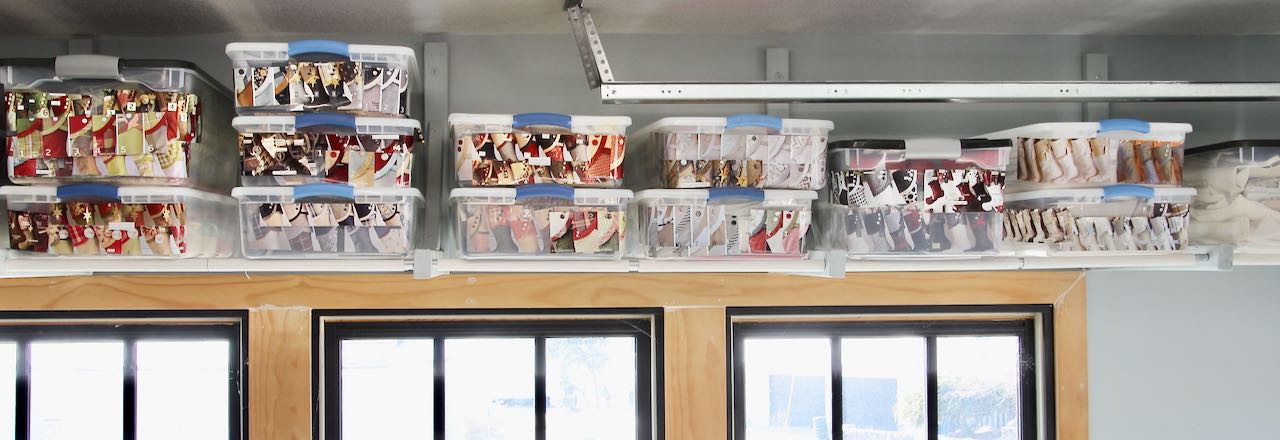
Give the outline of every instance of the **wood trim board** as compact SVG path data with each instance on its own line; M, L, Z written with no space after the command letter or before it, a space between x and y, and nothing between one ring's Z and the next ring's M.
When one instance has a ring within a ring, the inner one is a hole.
M727 432L725 308L729 307L790 306L963 305L1054 304L1057 426L1058 439L1086 439L1088 431L1086 291L1083 271L1023 272L859 273L843 279L761 274L524 274L452 275L421 281L406 275L136 275L0 279L0 310L182 310L249 309L250 357L250 439L303 440L312 438L311 347L311 310L316 309L471 309L664 307L666 438L674 440L725 439Z

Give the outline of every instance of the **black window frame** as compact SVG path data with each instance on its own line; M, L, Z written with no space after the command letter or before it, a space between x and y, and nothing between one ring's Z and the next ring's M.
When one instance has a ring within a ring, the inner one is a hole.
M845 306L823 307L729 307L726 312L726 331L730 344L727 356L730 372L727 386L729 395L729 439L745 440L745 361L741 356L746 338L829 338L831 345L831 401L827 402L830 413L830 440L843 440L843 411L841 337L874 337L914 336L926 338L926 358L927 440L938 440L938 398L936 338L950 336L1015 336L1019 338L1019 410L1023 440L1056 440L1056 427L1054 399L1053 305L1027 305L993 306L969 306ZM838 319L842 316L870 317L875 319Z
M535 440L546 440L546 369L545 342L547 338L566 337L626 336L636 339L636 440L665 439L663 377L663 308L608 308L576 309L482 309L312 310L313 348L313 438L319 440L342 440L340 341L353 339L428 338L436 340L433 346L433 440L446 440L445 361L443 339L480 338L533 338L535 345L534 403L535 417Z
M229 440L248 440L248 418L248 310L213 310L167 311L70 311L0 312L0 343L15 343L15 440L31 440L30 406L31 402L31 343L36 342L122 342L124 346L122 422L122 440L135 440L137 436L137 341L170 341L227 340L229 344L228 381L228 400Z

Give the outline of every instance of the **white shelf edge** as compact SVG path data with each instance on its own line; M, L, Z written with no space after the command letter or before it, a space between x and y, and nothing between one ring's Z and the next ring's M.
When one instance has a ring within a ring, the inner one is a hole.
M1012 257L980 257L965 259L921 259L917 260L862 258L849 260L846 264L846 271L851 273L882 272L898 271L904 272L961 271L994 271L1017 270L1023 266L1020 258Z
M1207 254L1193 253L1184 253L1180 254L1148 255L1126 255L1066 256L1022 257L1022 269L1029 270L1074 269L1132 269L1155 268L1179 268L1194 269L1209 261Z
M1259 253L1245 252L1243 253L1237 253L1233 255L1233 266L1249 267L1270 266L1280 266L1280 253Z
M228 258L224 259L208 259L208 272L213 273L405 273L410 271L412 265L403 258L387 259L261 259Z
M624 273L632 271L630 260L609 260L605 261L589 260L505 260L498 259L486 260L469 260L454 258L443 258L435 261L435 272L439 274L464 273Z
M58 260L51 258L0 258L0 278L15 278L109 274L214 273L410 273L418 269L422 279L452 273L763 273L841 277L844 273L1104 269L1165 270L1227 270L1234 266L1247 267L1280 266L1280 253L1232 253L1228 247L1194 247L1185 253L1149 255L990 256L970 258L911 259L907 258L851 258L843 261L843 255L831 255L831 262L824 261L822 252L806 260L761 259L755 260L667 260L629 259L598 261L594 260L469 260L442 257L440 252L424 251L410 259L258 259L233 258L205 259L147 259L81 258Z
M3 269L5 275L27 274L31 276L55 276L86 275L98 273L120 273L124 274L137 273L204 273L209 271L208 259L136 259L107 257L105 258L79 258L60 260L55 258L5 259Z
M780 259L774 260L763 259L754 260L659 260L637 259L638 272L643 273L767 273L790 274L819 275L825 274L825 262L821 260L784 260Z

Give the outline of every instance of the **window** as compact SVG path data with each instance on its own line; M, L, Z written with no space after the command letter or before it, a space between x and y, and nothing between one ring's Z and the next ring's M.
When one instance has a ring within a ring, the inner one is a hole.
M242 386L244 374L243 350L247 342L243 328L246 312L80 312L0 313L0 381L11 385L0 387L0 439L33 440L165 440L169 439L208 440L245 439L247 402Z
M1047 306L870 308L807 308L801 311L760 308L729 308L733 368L731 382L734 440L1019 440L1052 439L1051 382L1051 347L1051 309Z
M323 350L316 350L318 406L320 416L316 426L320 438L329 440L402 439L470 440L564 440L660 439L660 401L653 390L660 388L661 310L578 310L566 311L442 311L422 312L390 311L316 311L314 327Z

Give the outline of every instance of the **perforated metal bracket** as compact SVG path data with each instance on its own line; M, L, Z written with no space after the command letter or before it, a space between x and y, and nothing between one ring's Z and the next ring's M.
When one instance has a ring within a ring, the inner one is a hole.
M595 89L600 88L603 84L614 83L614 77L589 10L581 4L581 0L567 0L565 4L572 31L578 47L581 60L590 88Z

